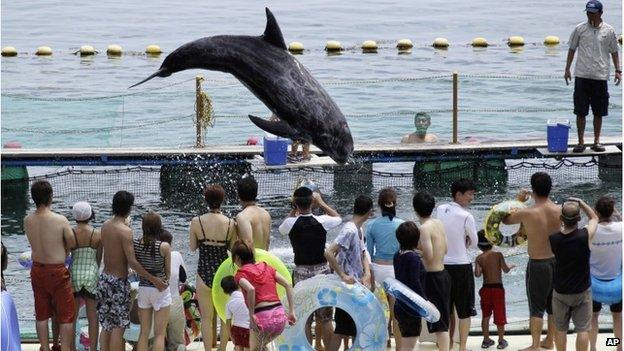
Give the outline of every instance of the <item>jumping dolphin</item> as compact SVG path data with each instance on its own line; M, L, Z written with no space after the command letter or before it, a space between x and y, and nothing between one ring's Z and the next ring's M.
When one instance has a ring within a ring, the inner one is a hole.
M311 142L338 163L345 164L353 151L353 140L346 119L334 101L307 69L288 52L280 29L272 13L266 8L267 23L264 34L260 36L239 36L227 35L207 37L182 45L165 58L159 70L144 80L130 87L136 86L156 77L168 77L173 73L189 69L206 69L231 73L271 110L281 120L273 122L250 116L251 121L265 131L283 137Z

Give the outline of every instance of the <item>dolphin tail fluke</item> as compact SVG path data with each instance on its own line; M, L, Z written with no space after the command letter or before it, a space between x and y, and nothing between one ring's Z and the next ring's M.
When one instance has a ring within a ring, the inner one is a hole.
M271 44L279 48L286 50L287 48L280 28L274 16L271 11L267 8L265 8L266 12L267 20L265 31L262 37L266 41Z
M276 121L272 121L268 120L252 115L248 115L249 119L258 127L263 130L269 133L282 137L286 138L299 140L300 139L304 139L298 131L287 123L280 120Z

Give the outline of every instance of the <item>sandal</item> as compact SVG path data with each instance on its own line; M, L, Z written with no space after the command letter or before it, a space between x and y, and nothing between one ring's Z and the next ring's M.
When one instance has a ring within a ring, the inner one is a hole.
M501 340L498 344L497 349L501 349L501 350L506 348L508 346L508 342L507 341L503 339L504 340Z
M586 147L585 145L581 144L579 144L573 148L573 153L581 153L585 151Z
M495 341L491 339L487 340L484 340L481 345L481 348L486 349L494 345L495 343Z
M603 152L605 151L605 147L601 144L599 143L595 143L591 148L593 151L598 152Z

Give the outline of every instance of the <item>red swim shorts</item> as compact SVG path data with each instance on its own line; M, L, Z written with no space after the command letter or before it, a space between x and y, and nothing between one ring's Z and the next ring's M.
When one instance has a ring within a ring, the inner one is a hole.
M37 321L43 321L55 315L60 324L69 323L73 323L75 316L75 309L70 274L64 264L44 264L33 262L31 272L31 282L34 296L35 306L35 315Z
M250 331L248 328L244 328L236 326L232 326L231 329L231 337L233 342L235 346L240 346L244 348L249 348L249 343Z
M481 299L482 318L488 318L494 313L494 325L504 325L508 322L506 320L505 297L505 291L501 284L500 286L489 286L485 285L478 291ZM490 285L499 285L497 284L487 284Z

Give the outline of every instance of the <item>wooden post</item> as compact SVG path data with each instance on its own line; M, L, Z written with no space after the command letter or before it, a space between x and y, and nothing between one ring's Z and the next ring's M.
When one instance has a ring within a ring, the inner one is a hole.
M204 148L203 137L203 126L202 119L204 111L203 100L201 96L201 82L204 78L199 74L196 78L196 148Z
M458 85L458 72L456 71L452 73L453 81L453 113L452 117L453 117L452 125L453 130L452 143L457 145L458 141Z

